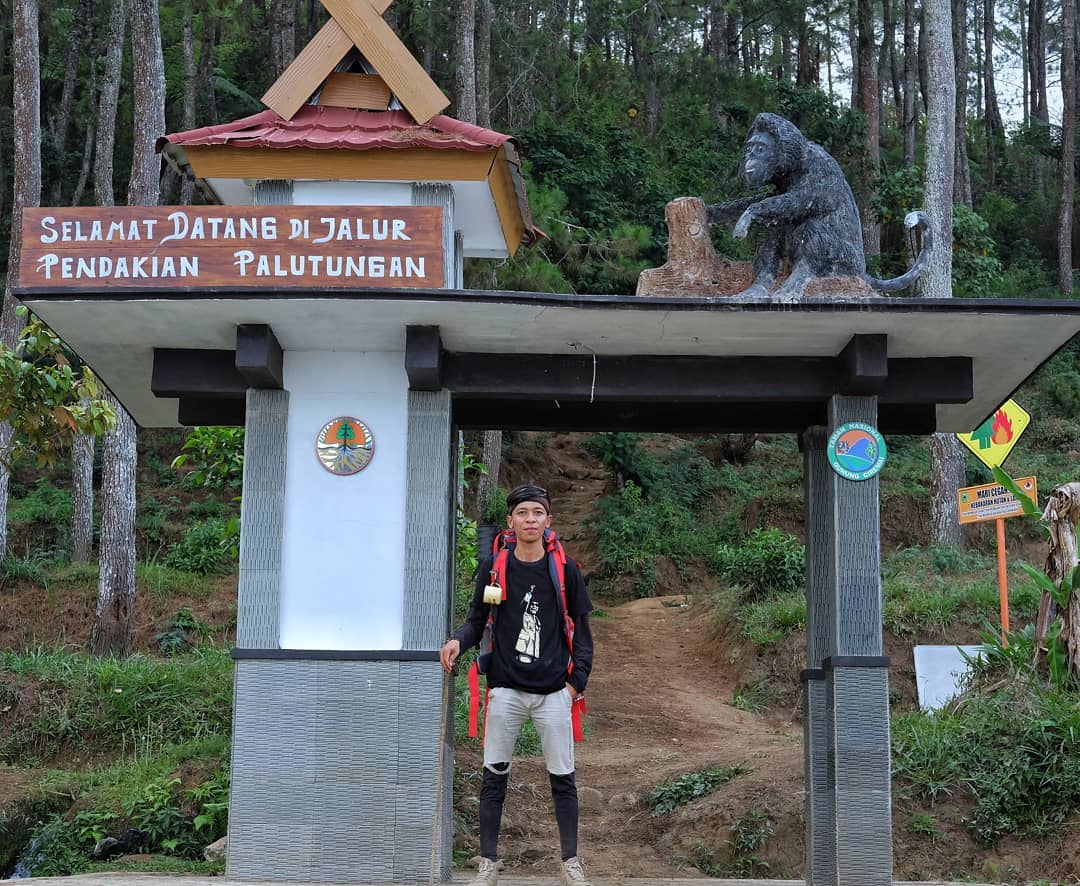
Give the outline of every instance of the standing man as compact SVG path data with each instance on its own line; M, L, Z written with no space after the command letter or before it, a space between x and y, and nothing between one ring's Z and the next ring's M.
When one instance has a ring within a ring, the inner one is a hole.
M516 739L524 722L531 718L541 740L560 837L562 863L559 875L564 886L590 886L577 853L578 801L575 781L574 738L580 736L580 714L584 708L584 693L594 654L587 613L592 609L578 565L566 557L556 536L551 531L550 497L540 486L527 485L514 488L507 497L509 538L506 550L480 564L475 594L465 624L441 647L440 660L448 674L462 651L482 642L480 660L489 688L484 734L484 767L480 795L479 823L481 864L471 886L497 886L497 847L503 806Z

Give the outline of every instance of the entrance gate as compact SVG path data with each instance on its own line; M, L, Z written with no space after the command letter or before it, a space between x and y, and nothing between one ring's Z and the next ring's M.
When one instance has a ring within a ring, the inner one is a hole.
M437 660L450 626L453 580L454 428L763 432L799 434L804 454L807 527L807 667L804 672L808 879L811 885L886 886L892 871L887 659L882 657L878 479L844 480L827 463L829 432L853 420L894 435L973 430L1045 360L1080 331L1080 302L919 300L845 296L783 304L710 297L587 296L462 290L463 258L504 258L535 238L516 143L506 136L437 114L450 103L380 17L391 0L321 0L332 18L262 98L268 110L245 119L163 137L159 147L178 171L195 179L206 202L230 206L27 210L15 292L89 364L141 426L244 425L245 441L227 874L234 878L274 881L437 881L452 873L452 685Z
M1080 304L1072 302L863 299L746 304L724 299L587 296L453 290L231 291L37 289L23 281L20 295L94 367L143 426L240 423L246 427L228 876L268 880L429 881L447 879L451 867L452 685L436 659L449 627L452 593L453 443L455 427L797 433L804 453L807 527L807 667L804 673L808 883L871 886L892 882L887 658L882 657L878 479L847 481L831 470L824 451L831 428L856 420L891 435L970 430L1080 329ZM315 455L319 430L337 416L358 416L375 440L370 466L348 478L331 474Z

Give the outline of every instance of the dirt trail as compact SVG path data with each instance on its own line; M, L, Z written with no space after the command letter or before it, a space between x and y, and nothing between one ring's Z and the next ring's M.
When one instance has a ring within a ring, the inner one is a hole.
M596 876L648 877L703 876L691 860L702 845L722 864L731 852L726 842L731 822L751 807L768 812L776 830L758 855L769 863L769 876L798 875L802 865L802 727L779 718L743 712L730 704L743 657L708 639L706 606L689 607L682 595L641 599L614 606L593 598L602 615L591 619L597 656L588 689L587 739L577 745L577 771L581 808L580 849ZM537 481L552 493L554 527L587 575L599 566L595 534L586 523L612 481L600 463L581 448L586 434L524 435L515 445L513 458L504 464L503 485ZM506 805L500 852L509 867L523 874L547 872L559 848L544 760L539 756L516 761ZM644 799L658 783L711 765L747 767L748 771L703 800L661 818L653 817ZM468 777L474 809L479 786L480 752L474 745L457 748L458 769Z
M680 596L637 600L608 609L606 616L592 619L597 658L588 690L587 741L577 744L577 769L581 808L581 851L596 876L654 877L693 876L698 872L690 861L699 843L722 859L730 850L715 835L752 805L769 813L777 828L759 857L770 862L771 877L801 868L803 836L798 816L801 811L802 769L801 728L776 718L743 712L730 704L734 687L715 651L701 637L702 611L688 608ZM507 803L500 852L509 867L540 872L550 867L559 850L542 756L515 761ZM711 765L748 767L748 771L693 807L655 818L643 800L657 783ZM458 749L458 766L475 773L481 764L476 748Z

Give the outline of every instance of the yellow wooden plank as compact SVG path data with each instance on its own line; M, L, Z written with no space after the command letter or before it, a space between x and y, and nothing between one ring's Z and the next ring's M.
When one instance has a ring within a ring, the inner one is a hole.
M494 202L509 254L514 255L524 236L525 225L518 202L510 165L503 148L499 148L488 179L489 186Z
M425 123L448 106L450 102L419 63L411 55L369 0L320 0L324 6L387 84L401 103L418 122Z
M262 102L285 119L290 119L315 91L354 46L353 41L333 18L326 23L262 97ZM381 15L394 0L361 0Z
M299 109L353 47L353 42L335 21L331 20L317 33L262 97L262 102L287 120L292 118Z
M284 149L235 147L212 145L184 146L192 169L198 178L263 178L327 180L481 181L487 178L492 162L492 152L475 152L460 150L432 150L423 148L352 150L297 148Z
M386 110L391 99L391 91L379 75L371 75L347 73L332 73L324 83L317 103L322 106L357 109Z

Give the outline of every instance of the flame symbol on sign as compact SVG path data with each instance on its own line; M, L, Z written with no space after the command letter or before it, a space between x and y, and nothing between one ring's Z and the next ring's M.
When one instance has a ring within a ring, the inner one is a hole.
M992 440L995 445L1002 445L1008 443L1013 437L1012 423L1004 410L998 410L995 415L992 426Z

